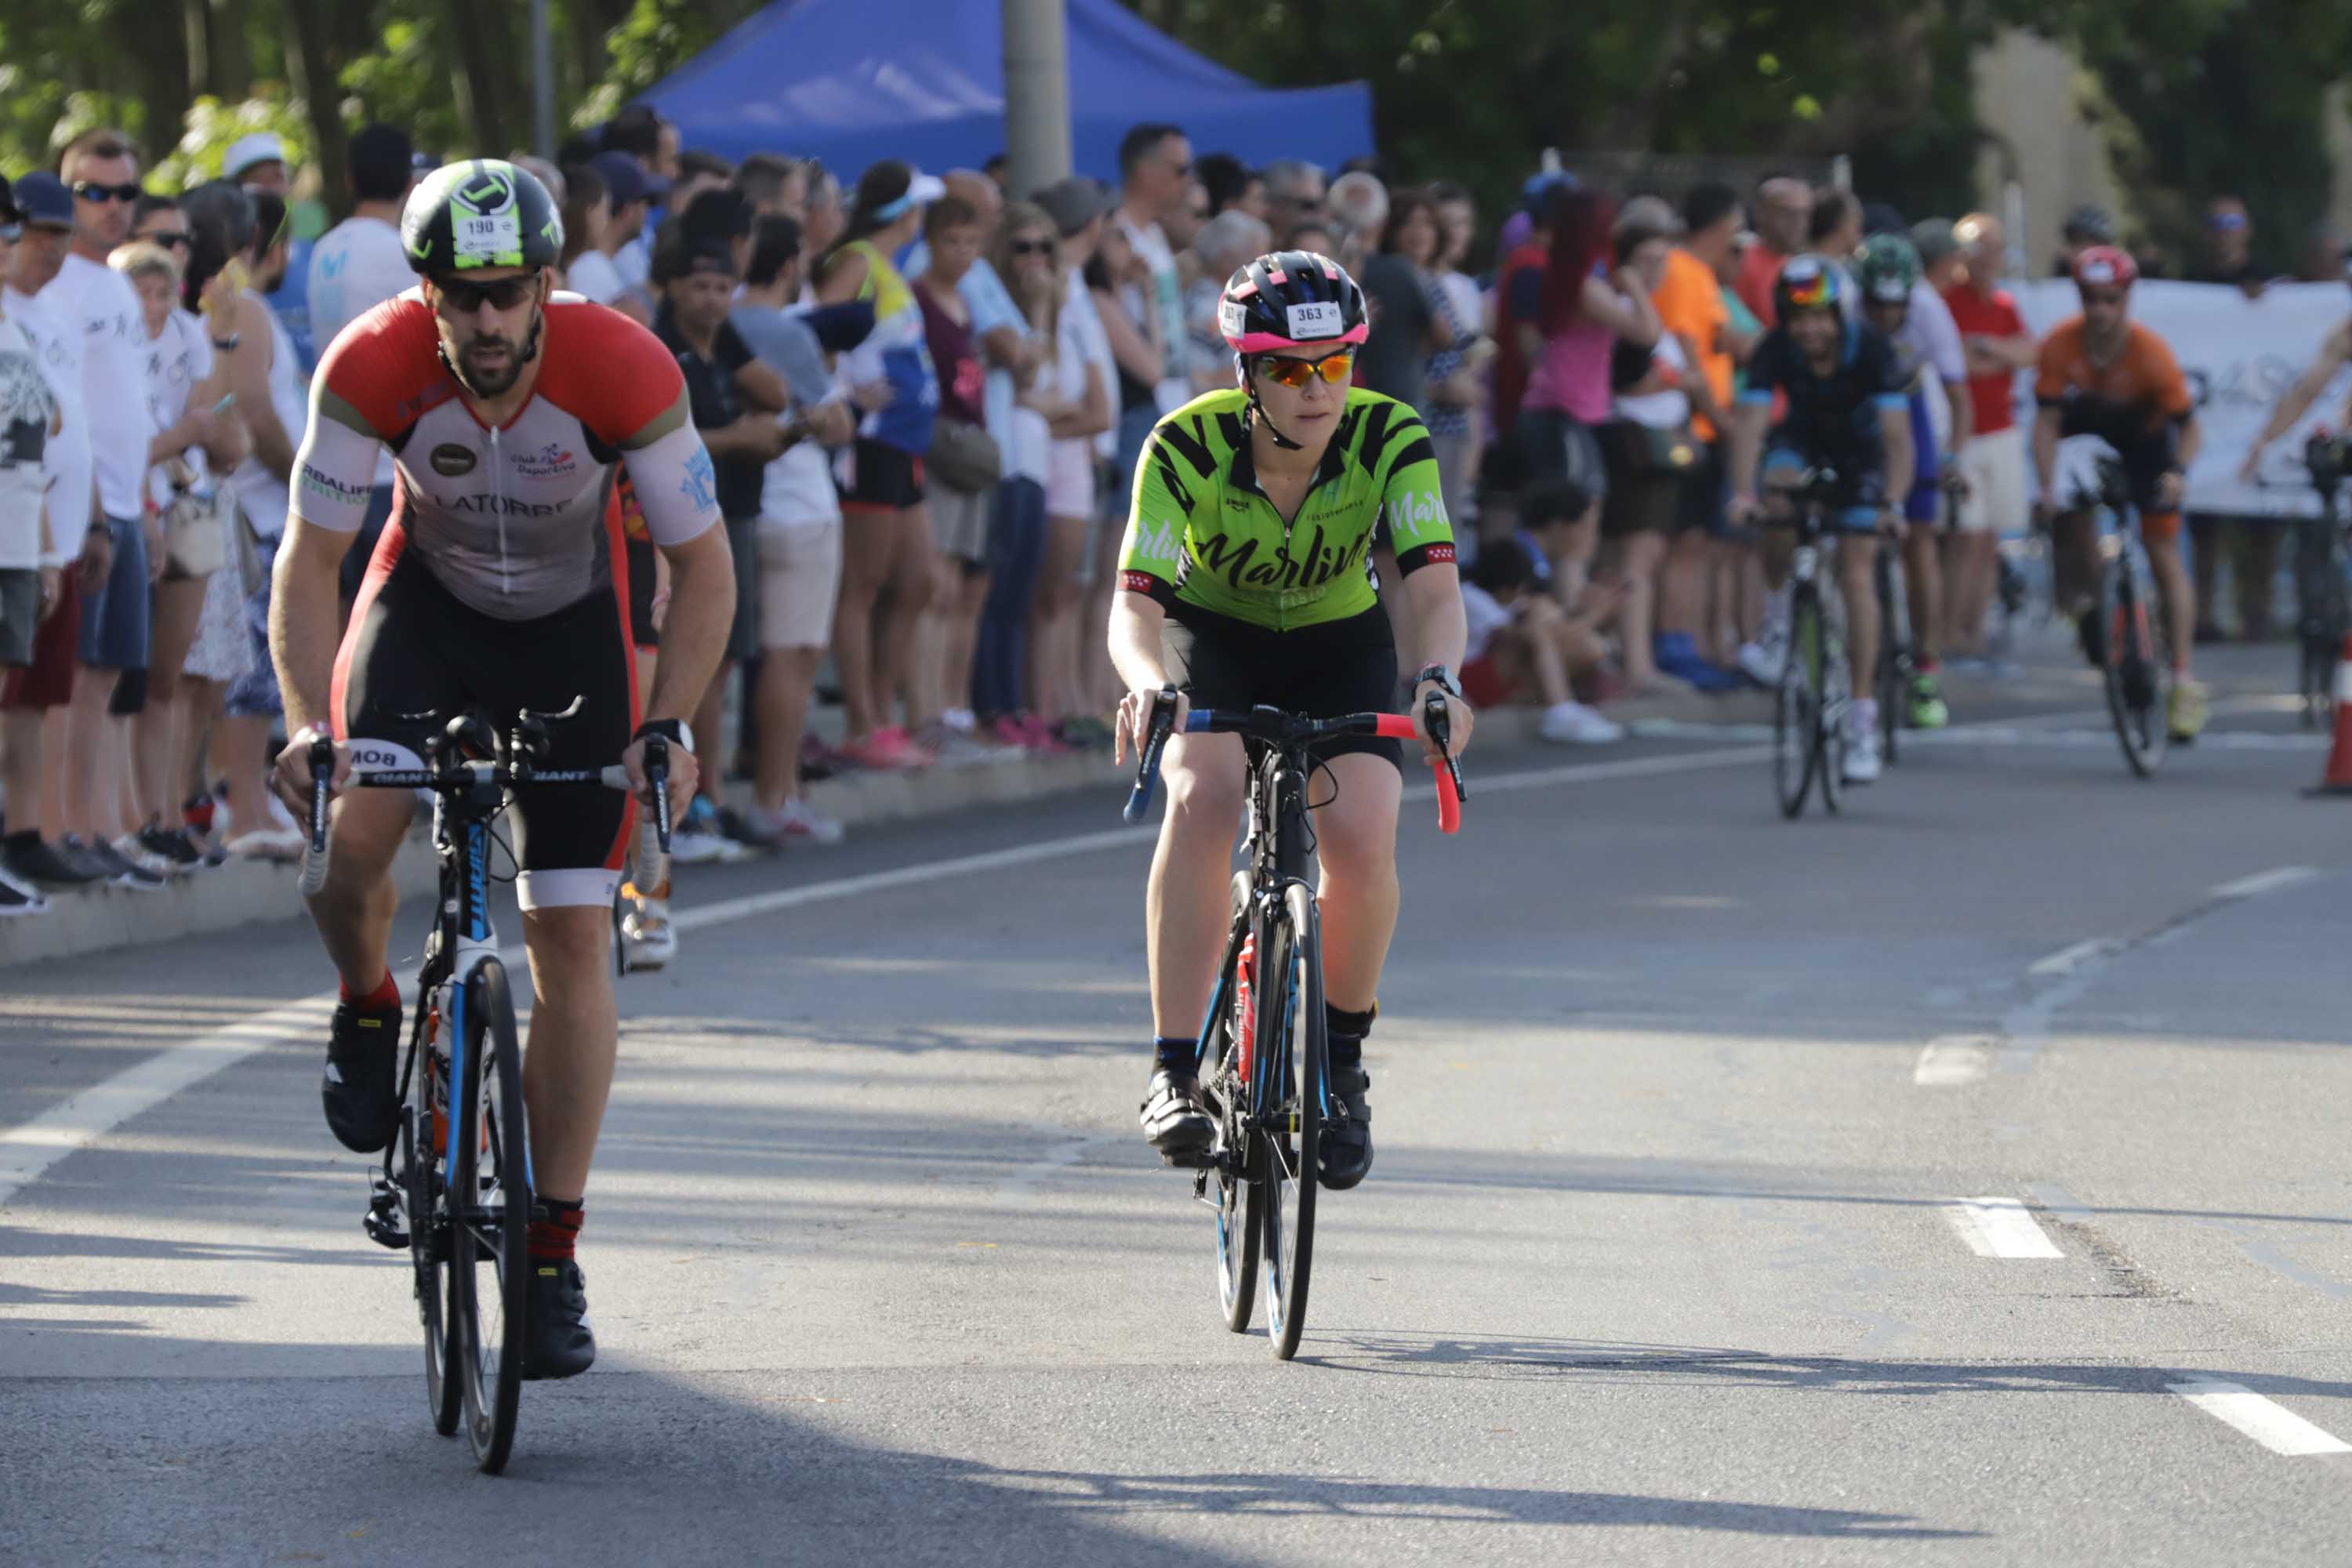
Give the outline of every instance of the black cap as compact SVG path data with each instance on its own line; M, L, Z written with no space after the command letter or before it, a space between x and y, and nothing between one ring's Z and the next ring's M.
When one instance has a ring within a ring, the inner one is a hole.
M1082 175L1072 175L1037 191L1031 199L1052 217L1064 237L1075 235L1095 217L1115 206L1116 199L1101 183Z

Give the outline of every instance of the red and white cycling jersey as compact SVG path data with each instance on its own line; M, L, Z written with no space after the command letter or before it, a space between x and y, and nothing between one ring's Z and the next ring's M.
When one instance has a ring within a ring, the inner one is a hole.
M651 332L618 313L568 294L552 295L544 310L534 395L507 426L488 427L473 413L440 353L435 319L415 290L373 309L338 336L313 377L309 424L294 467L293 512L310 526L356 533L365 519L380 447L390 447L396 463L395 506L373 566L380 574L411 550L459 602L499 620L529 620L555 612L613 583L620 525L615 477L625 469L656 544L681 544L719 522L712 463L692 424L684 381L672 355Z

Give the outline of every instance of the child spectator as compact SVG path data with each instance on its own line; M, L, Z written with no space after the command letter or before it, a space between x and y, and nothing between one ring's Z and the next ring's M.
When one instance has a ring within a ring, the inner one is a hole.
M1463 588L1468 631L1465 660L1461 675L1465 696L1479 708L1493 708L1522 700L1540 700L1545 710L1537 733L1552 743L1604 743L1622 739L1623 728L1571 698L1571 680L1599 669L1605 655L1593 612L1568 613L1542 591L1538 558L1517 539L1496 540L1484 549Z

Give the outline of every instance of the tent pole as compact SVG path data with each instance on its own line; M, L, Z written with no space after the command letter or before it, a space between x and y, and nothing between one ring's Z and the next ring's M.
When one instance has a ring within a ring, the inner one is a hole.
M1013 193L1025 195L1072 173L1072 144L1066 60L1065 0L1002 0L1006 146Z

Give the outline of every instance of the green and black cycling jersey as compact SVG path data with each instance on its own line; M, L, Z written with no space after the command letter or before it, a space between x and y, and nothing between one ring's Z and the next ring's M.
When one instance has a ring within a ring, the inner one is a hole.
M1236 388L1206 394L1161 419L1145 446L1135 480L1130 519L1120 558L1120 584L1179 613L1188 605L1277 632L1336 621L1368 612L1379 603L1369 556L1376 532L1384 521L1402 574L1456 559L1433 450L1424 422L1404 403L1360 388L1349 391L1332 438L1295 519L1286 523L1257 482L1244 418L1247 394Z

